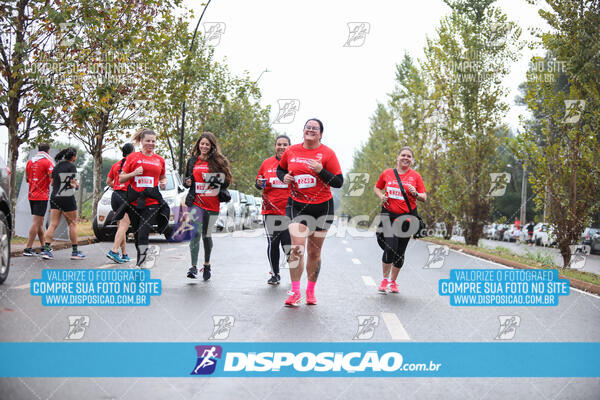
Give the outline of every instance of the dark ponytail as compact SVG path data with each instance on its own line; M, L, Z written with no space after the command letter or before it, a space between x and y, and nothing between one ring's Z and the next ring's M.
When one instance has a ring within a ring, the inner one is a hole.
M59 162L64 160L68 161L72 159L73 157L77 155L77 150L71 147L68 147L58 152L55 157L54 156L56 162Z
M122 148L122 155L123 157L120 164L119 170L119 174L121 173L125 160L126 162L126 157L130 154L135 150L134 146L130 143L126 143Z

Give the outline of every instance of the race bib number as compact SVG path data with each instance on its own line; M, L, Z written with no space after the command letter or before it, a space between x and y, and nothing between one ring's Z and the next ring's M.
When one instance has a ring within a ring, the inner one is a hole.
M144 187L151 188L155 186L154 183L154 177L148 176L136 176L134 179L135 183L137 187Z
M317 178L309 174L302 174L304 175L299 175L294 177L297 187L301 189L309 188L314 187L316 186Z
M206 196L216 196L218 193L219 188L210 188L210 184L205 182L195 182L195 193L198 194Z
M388 185L387 190L387 197L392 199L403 200L404 198L400 189L399 188L389 187Z
M279 179L277 177L273 177L271 178L270 178L269 182L272 188L288 188L288 185L284 183Z

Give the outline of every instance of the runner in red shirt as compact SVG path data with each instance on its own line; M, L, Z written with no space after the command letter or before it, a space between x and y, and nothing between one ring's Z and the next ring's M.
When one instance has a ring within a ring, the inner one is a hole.
M232 179L227 158L221 153L215 135L210 132L204 132L196 142L193 148L191 157L187 164L185 185L190 188L185 204L190 208L191 222L194 227L194 235L190 241L191 265L187 273L188 278L195 279L198 273L197 266L200 242L202 236L204 252L203 277L205 281L210 279L211 275L210 257L213 246L211 234L211 229L217 218L220 210L219 191L228 187Z
M26 247L23 252L23 256L35 256L36 254L32 248L36 235L38 236L42 249L44 248L44 234L43 223L48 203L52 173L54 166L54 162L52 158L48 153L50 146L46 143L42 143L38 145L38 153L27 162L26 167L26 181L29 185L28 197L33 221L30 229Z
M313 305L317 303L314 290L321 266L320 254L324 239L333 220L334 207L330 187L341 188L343 184L343 175L337 158L332 149L320 143L323 133L323 125L320 120L313 118L305 122L303 143L291 146L282 155L277 171L277 175L281 181L291 185L291 191L286 210L286 215L291 219L289 229L292 245L292 251L289 259L292 284L292 291L284 304L288 306L298 306L301 300L300 280L304 267L304 249L306 245L308 255L306 265L308 281L306 295L307 304Z
M286 221L284 219L287 202L290 194L290 185L282 182L277 176L277 169L280 160L285 151L291 144L290 138L285 135L280 135L276 138L275 147L275 155L263 161L259 169L256 179L256 189L263 190L262 201L262 208L263 220L268 242L267 253L271 269L271 276L267 283L274 285L280 284L279 265L280 254L279 249L280 244L286 256L288 254L291 243Z
M127 157L119 178L120 183L129 183L128 191L143 192L148 188L152 192L158 192L158 187L164 190L166 186L166 171L164 158L154 153L156 141L156 134L152 129L142 128L134 136L134 141L141 146L142 151L133 153ZM137 256L136 266L142 268L146 260L147 250L149 242L149 235L155 222L159 206L159 201L153 197L141 196L130 202L128 213L134 231Z
M135 150L134 146L130 143L126 143L122 148L122 152L123 158L112 166L108 174L106 184L114 189L111 198L111 209L116 213L122 205L127 202L127 184L119 182L119 176L125 163L127 156ZM117 230L112 248L107 254L108 258L118 263L124 263L130 261L126 248L126 237L130 224L129 216L126 212L121 219L117 221ZM122 254L118 255L119 247L121 248Z
M382 259L383 279L379 288L380 292L386 293L389 283L389 291L393 293L399 292L396 282L397 277L404 260L404 256L410 237L400 237L394 234L392 227L395 220L403 214L409 213L409 209L402 193L393 169L386 169L379 178L374 188L374 192L382 200L382 207L381 216L384 227L385 248ZM412 210L417 209L417 200L425 202L427 198L425 188L420 174L410 168L414 158L414 153L410 147L402 147L398 153L396 169L407 196ZM405 220L402 227L402 231L409 230L404 225L409 223Z

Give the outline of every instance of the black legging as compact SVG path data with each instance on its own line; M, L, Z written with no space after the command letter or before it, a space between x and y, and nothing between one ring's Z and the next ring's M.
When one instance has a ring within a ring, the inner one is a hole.
M272 273L278 276L280 271L279 266L280 255L279 248L280 244L285 255L289 255L291 243L290 235L287 226L287 218L283 215L277 215L265 214L263 217L263 222L268 240L267 254L271 267Z
M155 222L159 206L155 205L146 206L144 209L139 209L132 205L129 206L128 213L132 227L134 231L136 251L137 251L137 260L136 265L140 266L145 262L149 240L149 235L152 230L152 226Z
M393 227L393 223L400 215L386 211L381 213L382 220L386 219L390 223L388 224L385 220L383 225L384 229L384 235L385 247L381 262L388 264L392 263L394 267L399 268L403 267L405 251L411 236L403 237L399 237L394 234L392 227ZM402 232L407 232L409 228L409 221L403 221L401 229Z

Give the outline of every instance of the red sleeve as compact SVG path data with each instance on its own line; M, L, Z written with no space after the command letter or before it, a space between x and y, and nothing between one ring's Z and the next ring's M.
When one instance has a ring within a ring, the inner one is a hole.
M258 178L261 174L264 178L265 176L264 172L265 166L265 164L267 160L264 160L259 169L256 177L255 180L258 180Z
M288 149L285 150L279 162L279 167L280 165L282 169L288 170L288 156L289 152Z
M330 151L330 156L327 160L325 165L323 167L334 175L337 175L342 174L341 168L339 162L335 153L331 150Z
M161 157L161 169L160 176L158 177L166 175L166 167L164 158Z
M421 174L418 174L417 179L417 187L414 189L416 189L418 193L425 193L426 191L422 178L420 175Z
M108 178L109 178L114 181L116 180L115 175L115 170L116 172L115 166L116 164L112 166L108 174Z
M31 161L28 161L26 165L25 174L26 172L26 180L28 183L29 179L31 166Z
M50 160L46 160L47 162L48 171L48 175L51 175L54 168L54 166Z
M385 185L385 180L384 176L385 174L385 170L380 176L378 180L375 185L375 186L381 190L384 189Z

